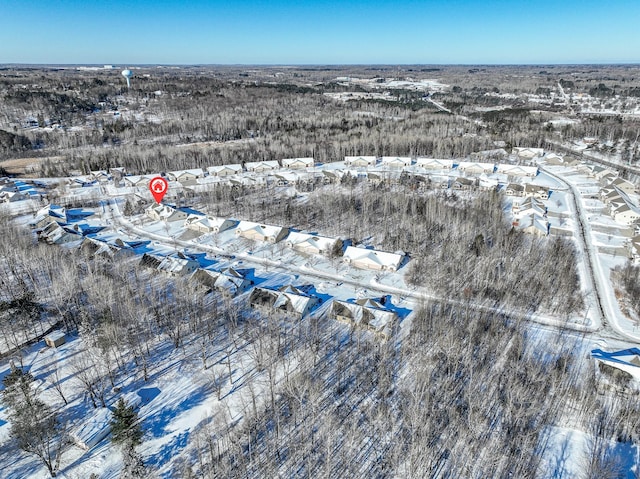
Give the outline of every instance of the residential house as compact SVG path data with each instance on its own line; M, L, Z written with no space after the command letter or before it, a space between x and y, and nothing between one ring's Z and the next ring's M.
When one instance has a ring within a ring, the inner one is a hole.
M29 198L29 196L24 194L20 192L2 192L4 193L0 193L0 201L7 203L11 203L25 200Z
M188 208L177 208L174 206L162 203L160 204L151 204L145 211L147 216L156 221L174 222L179 221L185 221L191 215L205 216L204 214Z
M510 176L530 177L532 178L538 175L538 168L535 166L527 166L504 164L497 164L497 173L504 174Z
M348 246L345 251L343 257L343 261L352 266L358 268L385 271L397 271L401 264L405 256L402 254L392 253L350 246Z
M600 349L595 349L591 351L591 355L598 363L623 371L635 379L640 379L640 349L634 347L628 349L612 352L606 352Z
M551 227L547 219L536 214L530 214L519 219L514 222L514 226L518 227L521 231L538 236L548 236L550 233Z
M627 194L636 194L636 185L631 182L623 179L617 176L610 184L610 186L613 186L623 192Z
M241 164L228 164L226 165L208 167L207 170L209 176L216 177L222 177L240 174L244 171Z
M564 166L565 164L564 158L554 153L547 153L543 158L545 161L547 165L556 166Z
M416 166L419 167L430 170L448 170L453 169L454 161L450 159L436 159L420 157L416 159Z
M529 197L531 196L539 199L546 200L549 198L549 190L547 187L531 184L524 184L524 196Z
M262 224L246 221L240 221L237 226L235 232L237 236L252 240L273 243L277 243L286 237L289 232L288 228L278 226L260 225Z
M512 213L515 215L524 215L528 216L532 214L537 215L541 217L546 217L548 211L547 208L542 201L534 197L526 197L522 202L514 201L512 208Z
M484 173L478 179L478 185L481 191L490 191L498 189L499 183L497 179L487 177Z
M254 283L245 277L243 274L232 268L224 268L218 275L213 285L213 289L214 289L228 296L235 296L242 293Z
M324 184L335 184L340 183L341 179L344 174L344 171L338 169L334 170L330 170L322 169L323 181Z
M296 169L303 169L315 167L314 166L315 163L313 158L307 158L292 158L282 159L281 162L283 168Z
M149 181L157 176L155 175L146 175L142 176L124 176L124 183L126 187L148 187Z
M249 301L250 306L267 314L274 312L293 316L298 318L302 318L307 314L319 303L319 299L304 292L300 289L290 285L286 285L276 290L260 287L254 287L250 294Z
M192 273L198 269L199 265L197 261L181 253L177 253L177 254L164 257L157 268L158 270L169 274L172 276L184 276Z
M405 167L411 166L412 161L410 157L401 157L383 156L381 159L381 165L390 168L397 169L401 169Z
M140 266L152 269L158 269L158 268L164 259L164 256L156 254L150 253L144 253L139 263Z
M185 221L185 227L192 230L205 234L206 233L212 233L217 234L232 228L238 224L238 221L230 219L220 218L207 215L206 216L194 214L193 215L189 215Z
M100 182L100 183L109 181L111 179L111 175L105 170L96 170L90 172L90 177L94 180Z
M345 166L357 168L362 167L366 167L375 166L377 162L377 157L373 156L345 156Z
M384 306L376 299L365 298L355 301L349 301L333 300L331 307L331 315L334 319L349 324L353 327L372 331L375 335L381 339L386 340L391 336L394 326L398 318L397 314Z
M291 248L299 252L309 254L317 254L328 255L337 248L341 248L342 242L340 239L326 237L310 234L298 232L290 232L286 240L286 245Z
M516 183L509 183L505 188L505 194L508 196L518 196L516 197L524 196L524 185Z
M514 147L511 152L520 159L527 160L532 160L535 158L543 157L545 151L541 148L519 147Z
M190 184L195 184L196 180L204 177L204 172L202 168L196 168L198 169L181 170L173 171L167 173L167 178L171 181L175 181L179 182L183 184L187 183Z
M249 172L263 173L278 170L281 168L278 162L274 160L269 161L247 162L245 165L246 170Z
M494 149L486 150L470 153L470 158L477 161L481 161L486 162L489 160L501 160L505 159L508 155L506 151L502 148L498 148Z
M456 177L453 182L451 188L459 190L468 190L473 189L476 185L475 179L468 178L464 177Z
M640 219L640 214L625 203L614 210L612 210L612 216L616 222L627 225L632 225L637 223Z
M457 169L467 174L474 175L478 175L483 173L488 174L495 172L495 163L489 163L467 162L459 162Z

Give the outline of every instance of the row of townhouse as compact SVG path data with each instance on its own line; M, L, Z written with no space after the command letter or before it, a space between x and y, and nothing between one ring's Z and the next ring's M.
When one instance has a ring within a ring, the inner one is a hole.
M630 200L629 195L635 193L635 186L631 183L619 178L615 178L608 184L600 189L600 199L607 205L610 216L618 223L629 226L637 224L640 220L640 213Z
M459 161L451 159L437 159L417 157L415 160L410 157L388 157L384 156L379 158L374 156L346 156L344 160L345 166L355 168L372 167L376 166L387 167L393 169L402 169L407 167L414 166L428 170L451 170L455 169L466 174L473 175L488 174L497 173L511 176L534 177L538 174L538 168L535 166L528 166L497 163L488 163L468 161Z
M248 278L246 272L228 267L219 271L199 267L198 261L188 255L180 253L164 256L145 253L140 261L141 266L154 269L172 276L188 276L209 291L215 291L226 297L235 297L250 290L247 301L250 307L268 315L276 314L301 319L309 314L322 303L322 299L315 294L313 285L296 286L289 284L278 288L255 286L253 281ZM388 303L385 298L379 299L368 298L364 299L347 301L333 299L328 310L331 318L349 324L355 329L370 330L379 339L386 340L391 336L398 317L397 313L383 304Z
M342 251L343 243L341 239L294 231L286 227L269 225L248 221L241 221L233 219L213 217L189 208L180 208L166 204L157 204L147 208L146 213L148 217L155 221L176 222L182 222L185 229L198 234L218 234L232 229L237 237L260 242L275 244L284 241L287 247L299 252L308 254L329 255ZM404 261L406 255L349 246L343 252L342 257L344 262L356 268L384 271L396 271Z

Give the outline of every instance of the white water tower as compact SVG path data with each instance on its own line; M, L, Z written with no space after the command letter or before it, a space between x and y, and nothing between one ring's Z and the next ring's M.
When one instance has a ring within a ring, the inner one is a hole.
M130 79L133 75L132 71L128 69L126 69L121 72L123 78L124 76L127 82L127 87L130 88Z

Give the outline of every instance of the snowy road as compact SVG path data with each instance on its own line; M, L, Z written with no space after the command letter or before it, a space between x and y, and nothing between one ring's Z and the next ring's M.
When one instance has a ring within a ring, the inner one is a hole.
M585 279L591 290L595 293L592 299L596 302L597 313L604 329L610 329L619 335L621 339L629 340L640 343L640 334L635 334L624 328L621 322L621 313L617 304L611 284L598 258L598 252L596 247L593 243L593 238L590 224L587 215L580 199L580 194L576 186L565 180L560 176L553 173L541 166L541 170L565 184L571 191L578 224L579 236L578 241L582 248L583 255L589 273Z

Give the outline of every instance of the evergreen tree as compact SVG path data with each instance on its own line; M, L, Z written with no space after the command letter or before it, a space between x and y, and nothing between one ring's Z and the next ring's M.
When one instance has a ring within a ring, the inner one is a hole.
M143 431L140 425L137 412L134 406L128 405L124 399L120 398L117 403L112 417L111 424L112 442L122 446L126 449L133 449L142 442Z

